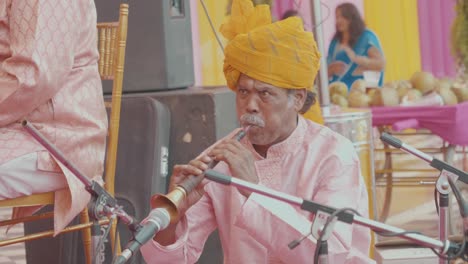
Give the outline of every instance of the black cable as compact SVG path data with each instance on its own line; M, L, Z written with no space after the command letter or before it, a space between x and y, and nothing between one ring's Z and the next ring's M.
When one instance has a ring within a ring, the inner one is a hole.
M461 247L457 253L455 255L451 256L449 255L445 256L436 251L436 249L432 248L430 248L433 252L435 255L444 260L452 260L457 258L461 256L461 258L465 260L464 255L464 250L466 246L466 237L467 236L463 235L463 242ZM437 215L440 215L439 208L440 210L438 201L439 200L440 194L437 189L437 188L438 187L434 188L434 201L436 209ZM462 209L461 207L460 210Z
M452 260L457 258L462 257L463 260L464 258L463 253L465 249L466 245L466 242L465 235L463 241L462 245L459 250L455 255L451 256L450 255L446 256L443 255L438 252L433 248L430 248L434 253L435 254L440 258L444 260Z
M209 24L216 39L224 55L224 47L217 33L210 16L209 15L207 8L203 0L200 0L200 2L203 8L205 14L208 20Z
M321 240L319 240L317 239L316 247L314 253L314 262L312 263L317 264L318 264L319 254L318 254L320 250L321 244Z

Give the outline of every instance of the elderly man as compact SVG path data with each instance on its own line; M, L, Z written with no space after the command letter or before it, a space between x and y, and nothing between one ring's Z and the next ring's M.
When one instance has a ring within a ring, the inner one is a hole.
M181 181L189 174L199 175L208 168L207 164L213 159L221 161L214 169L221 172L247 181L338 208L355 208L362 216L367 216L367 193L360 172L359 160L352 145L348 140L325 127L305 119L299 113L314 102L313 93L309 92L318 69L320 55L311 33L304 31L300 18L295 17L271 24L268 6L253 6L250 0L234 1L230 21L220 29L230 41L226 47L224 71L228 85L236 94L237 113L242 126L250 126L246 137L239 142L232 139L235 131L187 165L176 165L171 180L173 185ZM188 195L185 214L178 223L157 234L152 241L143 246L141 250L148 263L195 263L198 259L208 235L218 227L224 254L224 263L311 263L316 245L315 238L309 238L293 250L288 249L288 243L308 232L314 216L288 204L232 187L212 182L206 182ZM337 223L328 242L330 263L374 263L368 256L370 241L370 231L360 226Z

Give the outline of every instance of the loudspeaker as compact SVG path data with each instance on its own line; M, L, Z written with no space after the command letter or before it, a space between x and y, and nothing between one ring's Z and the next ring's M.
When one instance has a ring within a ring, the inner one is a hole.
M168 107L171 113L171 128L169 170L176 164L184 164L195 158L203 151L211 145L217 140L222 138L238 127L235 103L235 93L226 87L189 87L189 89L168 91L152 93L138 94L141 96L147 96L156 99Z
M190 12L189 0L139 0L129 2L128 34L125 61L123 92L141 92L185 88L194 84L193 57ZM114 21L118 20L119 4L114 1L95 0L99 22ZM104 82L104 93L111 94L111 82Z
M118 153L115 188L116 196L120 205L124 207L125 211L139 220L143 219L150 213L150 207L149 203L152 195L156 193L166 193L168 171L170 126L170 113L168 108L160 102L153 98L147 97L124 95L122 99L121 124L119 132ZM132 238L132 234L124 224L119 224L120 239L123 246ZM140 253L137 253L128 263L144 263Z
M192 87L187 88L189 89L164 91L149 93L142 93L127 95L124 97L131 98L146 97L155 99L165 105L170 111L169 165L168 170L168 175L172 175L172 169L175 164L185 164L196 157L213 143L222 138L238 127L235 103L235 93L226 87L212 87L208 88ZM208 239L205 244L203 253L197 263L202 264L223 263L223 258L222 249L218 234L218 232L214 232ZM149 208L148 201L143 199L141 202L143 206ZM138 188L139 184L135 184L135 188ZM141 207L140 212L146 209ZM128 237L122 236L122 239ZM119 140L123 137L119 136ZM151 194L158 193L156 191Z
M195 158L208 147L234 130L238 126L235 103L235 93L226 87L211 87L207 88L193 87L183 90L177 90L145 94L165 104L171 110L171 128L169 170L176 164L184 164ZM202 264L223 263L223 255L220 240L216 230L208 239L205 244L203 253L197 263Z
M152 195L156 193L166 193L166 184L168 172L170 117L169 109L153 98L144 96L138 97L123 96L122 103L115 184L115 196L119 204L130 215L134 216L137 220L141 220L147 216L150 210L149 202ZM26 252L28 263L55 263L80 264L85 262L82 246L81 234L77 231L69 234L61 235L54 239L26 242ZM47 219L46 221L25 224L25 233L31 233L53 227L52 219ZM132 238L132 234L124 224L119 224L118 228L122 247ZM109 241L106 245L105 263L111 263L112 257ZM137 253L128 263L144 263L140 253Z

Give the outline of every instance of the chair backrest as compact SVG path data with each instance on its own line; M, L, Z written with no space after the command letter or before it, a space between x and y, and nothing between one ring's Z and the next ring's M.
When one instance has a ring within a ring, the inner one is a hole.
M128 4L120 4L119 22L101 23L97 23L98 35L98 48L100 56L98 64L100 76L102 80L113 80L112 96L109 124L107 147L106 153L105 174L104 179L106 184L104 188L112 195L114 195L115 177L115 171L116 167L118 138L120 119L121 100L123 81L123 75L125 59L125 53L128 24ZM106 107L110 106L106 104Z

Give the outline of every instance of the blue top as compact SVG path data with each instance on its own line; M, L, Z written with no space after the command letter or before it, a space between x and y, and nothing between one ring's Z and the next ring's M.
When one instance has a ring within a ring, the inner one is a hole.
M358 66L357 64L351 61L347 54L340 46L338 41L335 37L331 42L329 47L327 59L327 63L329 66L332 62L339 61L344 62L347 66L344 72L341 76L336 75L332 75L329 79L329 83L340 81L346 83L349 89L354 81L358 79L364 79L362 74L357 75L353 74ZM381 46L379 41L376 35L370 30L366 29L361 35L358 39L356 43L352 48L356 55L368 57L367 53L370 48L374 46L382 52ZM379 81L379 86L381 86L383 82L384 73L382 70Z

